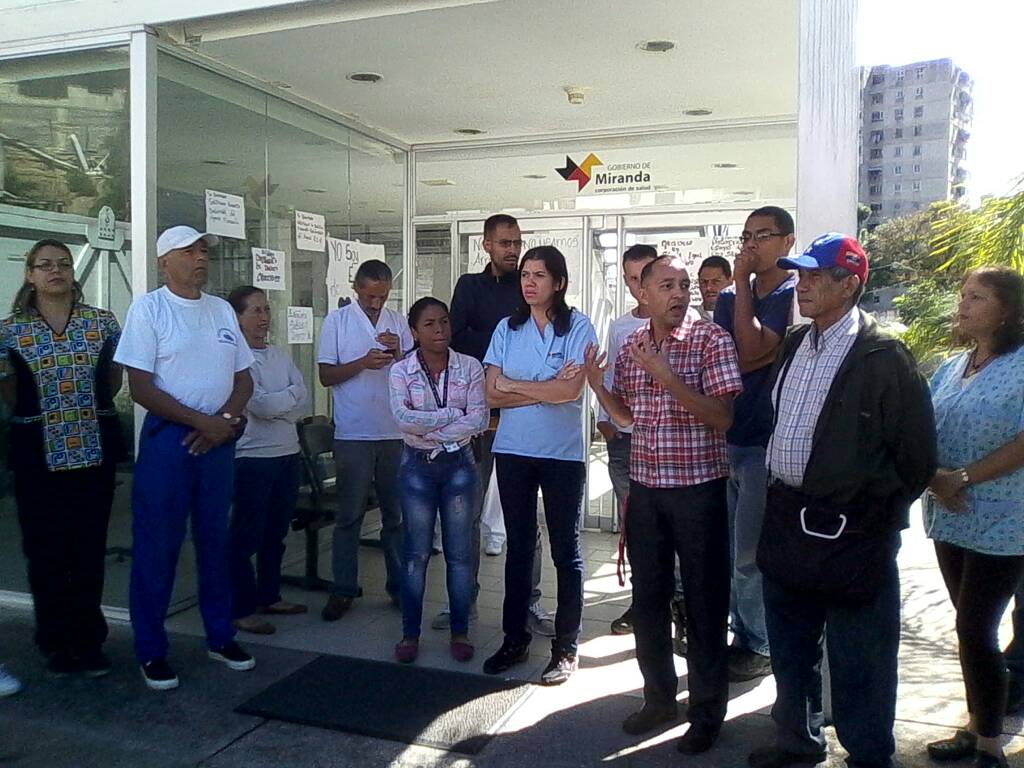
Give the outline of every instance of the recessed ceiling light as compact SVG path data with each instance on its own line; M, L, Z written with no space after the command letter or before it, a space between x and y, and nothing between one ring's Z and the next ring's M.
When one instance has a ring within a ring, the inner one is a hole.
M717 169L736 169L740 167L738 164L730 162L720 162L714 163L711 166Z
M282 81L271 81L269 85L282 89L291 89L293 86L289 83Z
M712 110L705 108L696 108L684 110L683 114L689 116L706 116L712 114Z
M377 213L384 214L392 214L398 212L394 209L378 209Z
M483 134L487 131L481 129L473 128L458 128L453 131L458 134L465 135L474 136Z
M424 179L419 182L427 186L435 187L450 186L455 186L455 182L449 179L443 178L438 179Z
M378 73L368 72L356 72L348 75L348 79L355 82L371 84L377 83L383 79L382 75Z
M676 43L669 40L657 39L641 41L637 44L637 48L644 52L657 53L665 53L670 51L676 47Z
M731 192L733 195L740 196L752 196L755 192L748 190L739 190Z
M326 194L328 190L321 188L305 188L304 191L308 193L317 194Z
M548 177L544 174L531 173L529 174L524 174L522 178L531 179L544 179Z
M206 159L201 161L202 164L210 165L215 166L228 166L229 164L227 161L211 159Z

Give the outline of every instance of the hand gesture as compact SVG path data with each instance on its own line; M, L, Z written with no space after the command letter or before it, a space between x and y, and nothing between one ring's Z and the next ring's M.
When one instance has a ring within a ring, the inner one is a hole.
M513 382L503 374L496 377L495 382L495 389L500 392L507 393L513 393Z
M663 384L667 384L675 376L669 364L666 353L655 348L651 342L643 339L629 343L630 354L634 362L638 365L655 380Z
M376 338L377 342L384 346L389 352L396 353L400 351L400 337L396 334L390 331L386 330L377 335Z
M382 350L374 348L368 351L362 359L363 369L378 370L383 368L394 361L394 356L392 352Z
M607 355L599 351L598 347L594 344L588 344L585 351L583 369L587 378L588 384L595 390L603 385L604 377L608 366Z
M959 514L967 511L967 500L961 475L958 470L939 469L929 485L931 491L942 505L951 512Z
M228 420L218 415L204 417L200 425L183 439L182 445L186 447L191 455L201 455L218 446L235 438L237 434L237 420Z
M580 365L572 361L568 361L558 372L555 377L556 380L570 380L575 378L579 374L582 369Z
M736 283L742 282L749 283L750 276L754 271L754 256L745 250L741 250L734 260L733 273L733 278Z

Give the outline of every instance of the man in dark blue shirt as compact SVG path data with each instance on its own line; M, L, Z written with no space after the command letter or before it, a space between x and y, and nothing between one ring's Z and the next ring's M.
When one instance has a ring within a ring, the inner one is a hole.
M741 234L742 248L734 263L734 286L719 293L713 320L731 334L736 344L744 388L734 403L734 421L726 436L730 470L727 492L733 560L731 596L733 640L729 662L729 677L734 683L771 674L770 654L765 622L761 575L756 564L756 554L765 508L767 481L766 448L772 429L772 411L768 382L769 371L792 318L795 278L775 263L790 252L795 242L794 223L788 211L770 205L751 212Z
M494 214L485 221L482 246L491 259L481 272L463 274L457 282L451 302L450 317L453 350L469 355L482 362L497 324L512 313L522 301L518 264L523 245L522 235L516 218L506 214ZM474 520L473 540L479 542L483 503L493 467L492 446L496 427L497 411L492 411L492 420L488 431L479 439L481 493ZM554 636L554 622L540 604L541 553L541 533L538 527L537 548L534 558L533 595L529 618L532 631L547 636ZM475 616L477 596L479 592L479 545L474 548L473 567L474 576L473 609L471 615ZM433 629L449 629L450 614L446 607L432 622Z

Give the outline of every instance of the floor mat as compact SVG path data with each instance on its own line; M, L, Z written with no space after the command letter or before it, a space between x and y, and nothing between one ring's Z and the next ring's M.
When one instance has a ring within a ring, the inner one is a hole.
M511 707L532 688L531 684L471 674L392 663L326 655L319 657L287 677L273 684L236 709L240 713L470 754L477 754L491 738L493 728Z

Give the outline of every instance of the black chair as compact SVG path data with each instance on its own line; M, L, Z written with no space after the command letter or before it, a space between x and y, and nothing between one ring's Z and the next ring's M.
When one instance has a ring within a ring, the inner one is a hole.
M335 491L335 470L332 456L334 435L334 425L324 416L307 417L298 424L298 430L304 479L292 522L292 529L305 531L305 571L303 577L282 576L283 583L294 585L310 590L326 591L332 583L319 577L319 530L333 524L336 506Z

